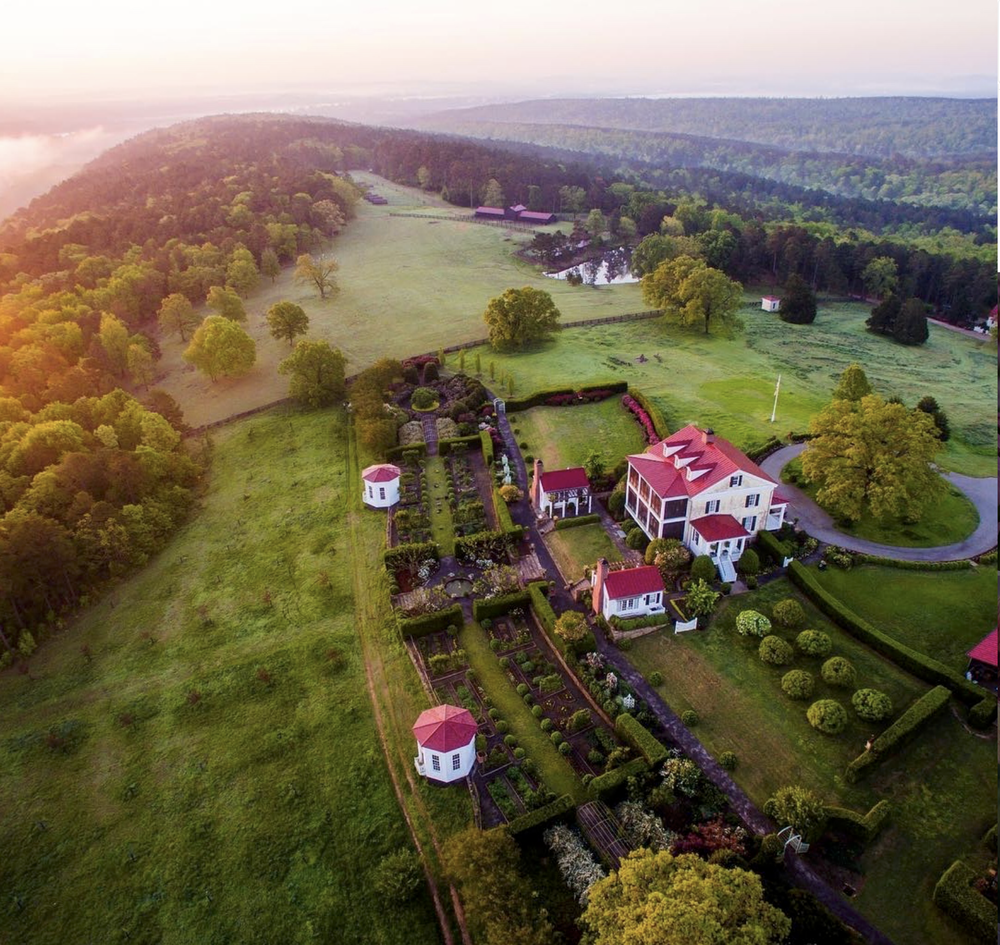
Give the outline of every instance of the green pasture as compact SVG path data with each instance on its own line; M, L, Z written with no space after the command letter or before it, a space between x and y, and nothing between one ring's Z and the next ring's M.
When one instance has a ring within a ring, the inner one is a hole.
M541 459L548 470L584 465L591 454L596 452L610 471L630 453L642 452L645 448L643 430L622 405L620 396L616 395L601 402L569 407L538 407L512 415L511 423L518 441L528 444L523 452Z
M501 355L486 347L478 350L484 367L493 361L497 372L511 373L518 397L549 387L625 380L651 397L674 429L691 422L710 427L743 448L795 431L807 431L810 418L827 403L838 376L854 360L862 364L876 390L914 405L925 394L933 395L949 416L954 434L939 457L942 467L971 475L996 476L995 433L993 428L997 391L996 347L932 325L928 344L914 348L899 345L864 329L869 308L862 304L821 300L817 321L811 326L790 325L759 309L758 297L747 294L742 316L746 331L728 339L672 326L659 319L568 330L530 350ZM781 385L775 424L769 423L778 375Z
M388 908L373 886L373 871L383 855L411 846L376 736L357 640L345 530L346 484L343 422L336 413L273 414L228 428L216 438L211 476L199 513L146 569L108 594L36 653L27 676L10 671L0 676L0 792L6 799L0 832L3 926L9 940L58 945L68 942L302 942L307 941L438 942L439 930L425 889L411 902Z
M819 677L820 660L797 655L791 667L772 668L758 660L755 643L740 637L734 629L737 612L748 607L770 615L774 602L790 596L797 597L807 613L807 626L828 632L834 641L833 654L848 657L858 672L858 685L881 689L892 697L897 714L928 688L830 623L783 578L755 592L726 601L708 630L679 635L661 631L634 641L629 657L646 676L656 669L665 679L659 691L676 712L693 708L701 719L694 732L714 755L731 749L740 759L733 778L759 806L780 786L799 783L816 791L831 804L866 812L880 798L887 797L895 809L889 828L860 861L865 879L856 902L859 909L898 941L913 945L961 945L962 933L930 902L930 893L942 870L982 834L995 816L996 789L995 744L970 734L950 711L927 728L917 741L886 761L866 780L851 786L842 779L845 765L862 750L867 737L878 732L879 726L857 720L850 706L851 691L830 688ZM805 716L809 703L820 698L838 698L852 717L847 729L836 737L813 731ZM780 677L791 668L807 669L817 678L813 699L795 703L780 691ZM775 632L791 641L795 634L778 628Z
M586 569L593 568L599 558L604 557L610 562L621 560L622 556L618 548L611 539L599 521L591 524L551 531L543 537L547 547L564 578L571 583L581 580L585 575Z
M860 565L846 572L832 567L822 571L812 568L815 579L851 609L877 627L905 644L942 662L957 671L964 672L968 664L966 653L994 627L997 616L996 596L997 571L995 566L982 566L974 570L930 572Z

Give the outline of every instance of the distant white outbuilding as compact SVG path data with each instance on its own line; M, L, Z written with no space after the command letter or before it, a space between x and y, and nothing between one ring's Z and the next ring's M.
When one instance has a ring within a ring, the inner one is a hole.
M363 489L363 500L366 505L376 508L388 508L399 502L400 483L401 471L397 466L390 464L377 464L365 468L362 473Z
M772 312L778 311L780 307L780 297L766 296L761 298L761 309L765 311Z
M476 759L475 743L478 726L470 712L466 709L444 704L428 709L421 713L412 729L417 742L418 750L414 763L419 774L439 782L449 783L465 778L471 773Z

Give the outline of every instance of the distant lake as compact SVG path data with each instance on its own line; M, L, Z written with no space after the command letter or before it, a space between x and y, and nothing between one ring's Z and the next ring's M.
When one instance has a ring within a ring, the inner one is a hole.
M580 276L583 284L593 286L637 283L641 279L632 273L630 268L631 252L623 247L605 252L601 257L555 272L545 272L546 277L564 280L571 275Z

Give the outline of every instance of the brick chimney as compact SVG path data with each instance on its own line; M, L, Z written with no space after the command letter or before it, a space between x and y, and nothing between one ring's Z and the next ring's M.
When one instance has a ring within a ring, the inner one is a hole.
M702 441L704 445L707 445L713 443L715 437L713 429L709 427L705 429L702 433Z
M592 581L592 607L596 615L601 615L603 585L609 571L609 567L607 559L602 557L597 561Z
M543 464L541 460L536 457L533 467L533 478L531 490L531 501L536 510L540 510L541 506L541 478L543 471Z

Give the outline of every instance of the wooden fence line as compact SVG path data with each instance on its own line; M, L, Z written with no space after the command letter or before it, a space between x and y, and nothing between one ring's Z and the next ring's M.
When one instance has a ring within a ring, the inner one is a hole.
M466 222L489 226L510 228L521 232L530 233L534 235L543 235L546 231L537 230L515 221L476 218L474 215L457 217L453 215L427 214L398 212L390 212L389 216L397 217L456 222Z

